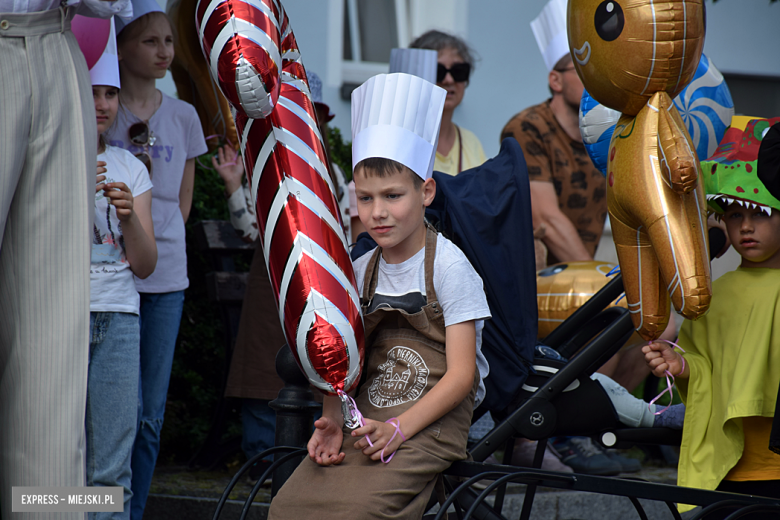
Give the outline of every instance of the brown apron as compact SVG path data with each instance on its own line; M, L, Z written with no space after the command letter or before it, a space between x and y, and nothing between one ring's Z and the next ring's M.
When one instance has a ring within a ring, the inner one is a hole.
M323 467L306 458L272 501L268 518L273 520L310 518L342 520L346 518L407 519L421 518L434 487L437 475L449 467L452 462L465 459L467 438L479 376L476 369L471 392L457 407L402 444L389 464L371 460L353 447L356 440L345 427L342 450L347 456L339 466ZM446 371L444 318L433 285L433 272L437 235L430 228L427 232L425 255L425 277L427 304L418 312L411 315L402 310L382 308L366 315L376 288L380 250L376 250L368 264L361 297L366 335L370 349L363 383L359 388L356 402L364 417L384 421L400 415L412 406L438 382Z

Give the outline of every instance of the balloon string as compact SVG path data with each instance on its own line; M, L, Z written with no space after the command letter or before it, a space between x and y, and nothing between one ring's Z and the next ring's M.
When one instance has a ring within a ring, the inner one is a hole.
M365 422L362 414L359 410L353 398L341 390L337 390L337 394L342 402L342 412L344 415L345 423L349 428L354 429L365 426ZM370 446L373 447L373 444L367 433L365 437Z
M666 379L667 388L665 389L653 399L652 399L648 405L648 409L655 415L660 415L669 409L672 405L673 391L673 387L675 379L673 375L667 370L664 371ZM670 402L666 407L659 411L653 413L651 406L667 392L670 394ZM657 340L666 343L672 346L672 350L677 347L681 352L686 353L680 346L673 342L665 340ZM678 375L683 373L685 369L685 358L680 355L682 362L682 369L678 374ZM652 342L648 343L652 345Z
M400 421L394 417L384 422L391 424L395 427L395 431L385 446L382 450L380 454L380 458L382 462L386 464L390 462L394 456L397 450L395 451L385 460L385 450L389 444L391 444L397 435L400 435L404 442L407 440L406 438L400 429Z

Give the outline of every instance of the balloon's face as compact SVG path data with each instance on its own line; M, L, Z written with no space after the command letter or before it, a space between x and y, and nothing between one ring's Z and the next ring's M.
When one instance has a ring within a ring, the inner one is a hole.
M655 92L665 91L673 98L686 86L696 72L702 50L705 25L703 0L683 0L661 2L649 0L570 0L568 8L568 32L569 44L576 69L589 93L597 100L606 106L630 115L636 115Z

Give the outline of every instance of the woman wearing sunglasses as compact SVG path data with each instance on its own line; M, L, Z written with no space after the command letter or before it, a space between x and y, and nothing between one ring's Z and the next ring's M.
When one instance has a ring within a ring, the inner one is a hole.
M452 120L454 111L463 99L474 60L467 44L460 38L432 29L420 36L411 43L410 48L432 49L438 51L437 85L447 91L442 118L434 169L454 176L463 171L481 165L486 159L483 148L478 138L471 132L454 124Z
M163 78L174 56L172 25L155 0L133 0L133 20L126 25L117 23L117 44L122 87L120 98L122 105L116 123L109 136L111 143L129 150L146 164L153 182L151 207L158 252L158 261L154 273L144 280L136 278L136 287L140 295L140 401L139 418L132 458L132 518L142 518L159 450L167 392L184 301L184 291L188 286L185 238L185 224L191 207L195 170L195 157L206 152L207 148L199 119L192 105L164 94L156 88L156 80Z

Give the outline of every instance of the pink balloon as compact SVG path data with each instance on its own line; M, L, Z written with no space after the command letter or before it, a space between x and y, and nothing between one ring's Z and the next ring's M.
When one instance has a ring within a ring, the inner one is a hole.
M110 32L110 19L105 19L91 18L79 15L76 15L71 23L71 28L73 33L76 38L80 48L86 59L88 68L91 69L100 58L107 45Z

